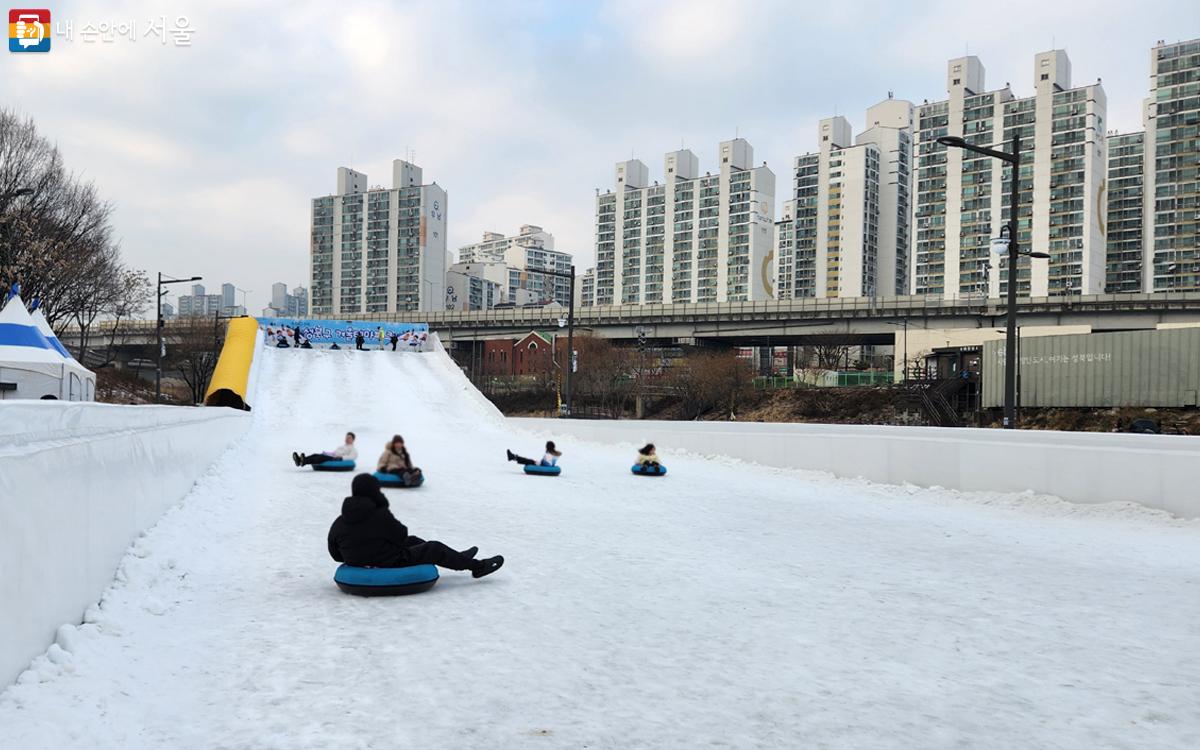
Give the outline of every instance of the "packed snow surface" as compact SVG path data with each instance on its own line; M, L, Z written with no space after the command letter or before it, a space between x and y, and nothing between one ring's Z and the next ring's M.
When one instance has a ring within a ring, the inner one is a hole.
M0 695L0 747L7 748L952 748L1200 748L1200 527L1129 507L1087 509L1033 496L978 496L869 483L674 453L659 445L671 473L663 479L631 476L629 449L564 441L561 478L529 477L503 458L505 447L537 457L542 436L520 433L484 405L441 353L265 350L251 433L201 477L191 494L131 548L109 592ZM351 598L335 588L324 539L352 476L295 469L289 453L333 448L347 428L359 433L360 469L370 469L388 437L400 432L429 481L418 490L388 490L395 513L418 535L508 558L503 570L481 581L449 571L430 593L400 598Z

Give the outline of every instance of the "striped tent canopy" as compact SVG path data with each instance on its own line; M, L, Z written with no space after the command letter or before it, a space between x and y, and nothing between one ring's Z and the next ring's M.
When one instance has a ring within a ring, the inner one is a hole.
M38 399L48 397L73 401L94 399L95 375L74 359L53 334L40 311L31 316L19 295L12 295L0 312L0 383L5 384L0 390L0 398Z
M75 359L57 337L40 309L36 309L31 313L31 317L39 331L44 335L52 347L65 358L74 362Z
M61 367L64 363L64 358L39 329L19 295L13 295L0 312L0 366L21 364L26 365L47 365L47 368L35 367L24 368L47 373L61 373Z

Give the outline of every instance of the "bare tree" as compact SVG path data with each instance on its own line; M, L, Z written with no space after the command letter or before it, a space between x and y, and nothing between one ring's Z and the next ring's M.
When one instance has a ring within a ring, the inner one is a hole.
M695 419L715 409L719 409L730 419L735 418L738 405L752 387L754 372L752 365L731 351L697 351L677 360L668 371L666 379L680 399L683 416L687 419Z
M843 338L835 334L820 334L808 337L809 345L815 357L818 369L837 370L842 366L851 347L844 342Z
M70 317L79 330L79 361L89 352L92 333L97 317L102 318L107 324L107 335L103 336L91 353L96 361L95 366L104 367L116 360L116 349L126 342L130 332L125 323L143 313L150 304L150 281L144 271L129 269L119 263L110 263L103 266L96 279L96 287L80 298Z
M93 319L102 312L90 312L101 307L106 286L122 271L110 224L111 209L91 183L81 182L66 171L57 148L38 133L32 120L23 120L11 111L0 109L0 294L18 282L26 299L39 298L42 310L51 326L59 330L77 315Z
M616 346L607 339L589 335L577 335L574 340L575 348L578 353L578 370L573 377L574 394L578 400L592 403L609 416L619 417L623 414L634 394L635 386L633 355L628 349ZM560 372L566 367L567 358L564 346L558 355Z
M177 373L188 386L192 403L201 403L216 365L223 339L221 327L217 318L201 317L178 317L166 331L167 349L167 367Z

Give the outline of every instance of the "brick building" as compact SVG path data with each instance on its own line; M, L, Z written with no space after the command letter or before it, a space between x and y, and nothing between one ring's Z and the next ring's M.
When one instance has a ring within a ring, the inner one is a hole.
M482 363L483 374L489 376L546 375L553 371L552 355L554 343L552 336L537 332L531 332L517 341L505 340L490 340L483 342Z

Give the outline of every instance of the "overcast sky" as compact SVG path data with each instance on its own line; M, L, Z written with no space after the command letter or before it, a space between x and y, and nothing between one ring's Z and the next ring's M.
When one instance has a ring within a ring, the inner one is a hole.
M698 154L701 171L715 169L717 143L739 132L778 175L777 209L784 199L792 157L814 149L817 119L838 113L862 130L864 109L892 92L915 103L945 97L945 61L969 53L982 58L989 90L1011 82L1018 97L1032 94L1034 53L1058 47L1068 51L1076 85L1103 79L1112 129L1140 130L1140 107L1148 89L1149 49L1157 41L1200 37L1200 16L1194 0L1134 3L1097 0L1086 4L1020 0L1005 2L826 2L812 9L794 1L616 0L609 2L257 2L217 0L160 3L111 1L53 3L54 22L72 21L74 41L55 36L48 55L3 53L0 103L35 119L42 133L60 145L69 167L91 179L116 206L115 225L129 263L152 272L204 276L212 292L225 280L247 289L252 313L268 302L270 283L307 284L309 200L334 190L336 166L351 166L390 187L390 161L412 152L426 177L448 189L451 250L490 230L513 234L522 223L540 224L556 236L557 249L575 253L580 271L593 263L594 189L612 187L613 164L632 155L647 163L652 179L662 179L662 154L683 144ZM185 16L195 30L190 49L143 36L148 18ZM83 25L135 20L138 39L83 43Z

